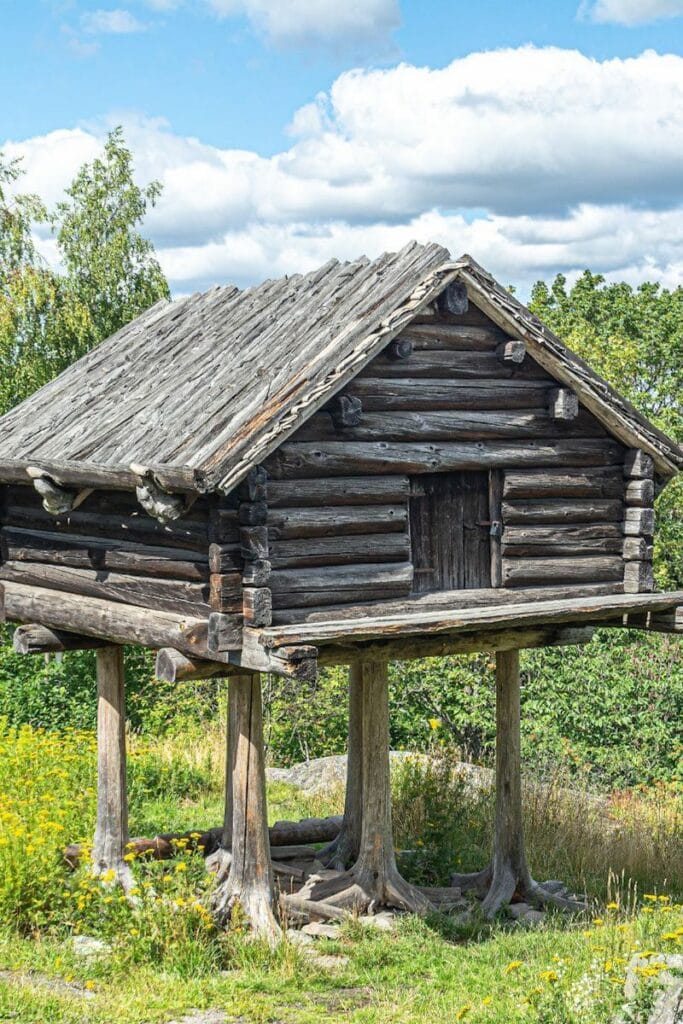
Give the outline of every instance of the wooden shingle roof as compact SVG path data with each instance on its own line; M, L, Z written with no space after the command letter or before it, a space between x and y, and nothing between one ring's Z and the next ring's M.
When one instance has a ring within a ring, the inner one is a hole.
M228 491L358 373L409 321L457 277L466 283L471 299L508 331L526 339L530 353L559 380L576 389L581 400L611 432L632 447L641 447L654 456L660 474L671 477L683 464L681 450L598 377L469 257L453 262L442 246L410 244L398 253L346 263L331 261L312 273L282 278L242 291L230 286L154 306L0 419L0 481L27 481L26 466L41 468L61 484L135 487L141 465L151 470L160 485L169 490Z

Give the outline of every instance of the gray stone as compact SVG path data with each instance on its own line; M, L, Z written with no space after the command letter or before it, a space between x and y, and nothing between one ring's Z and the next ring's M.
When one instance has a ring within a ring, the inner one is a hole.
M308 924L304 925L301 930L304 934L318 938L322 937L336 940L339 936L339 925L316 921L313 921Z
M88 999L93 998L95 994L92 990L86 989L82 983L74 981L68 982L60 978L54 978L35 972L21 973L7 970L0 972L0 980L6 983L54 993L61 995L73 996Z
M72 941L74 953L82 957L94 957L103 955L109 953L111 949L110 945L103 941L94 937L83 935L74 935Z
M548 880L540 883L541 887L551 894L562 894L566 892L566 885L560 880Z
M524 924L524 925L535 926L541 925L545 920L546 915L543 911L532 909L526 912L520 919Z
M683 979L675 977L665 972L672 980L665 985L664 989L658 996L647 1024L683 1024Z
M358 920L362 925L374 928L381 931L393 931L395 924L395 918L393 914L386 912L381 912L374 915L363 915L359 916Z
M635 997L641 979L636 968L646 967L653 962L664 963L672 970L683 971L683 954L664 954L646 958L636 952L627 965L624 994L628 1002ZM669 970L660 972L658 978L659 984L666 985L673 981L675 976Z
M515 920L519 919L528 913L532 909L529 904L523 902L510 904L506 908L509 916Z
M315 941L313 936L297 929L292 928L288 928L286 932L287 938L292 944L302 946L309 945L313 945Z
M349 957L341 955L320 954L313 949L306 952L310 954L310 962L316 966L329 971L340 971L347 967L349 963Z

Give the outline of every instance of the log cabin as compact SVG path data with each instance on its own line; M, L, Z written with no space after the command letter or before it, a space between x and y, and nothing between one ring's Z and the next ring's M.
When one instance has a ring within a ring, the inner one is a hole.
M234 697L231 750L248 744L230 765L217 916L228 916L237 893L257 929L274 934L263 781L259 675L263 670L310 681L322 664L350 664L351 753L360 770L348 779L346 824L334 845L333 863L356 866L318 896L424 909L428 899L401 880L393 863L388 788L386 665L391 660L486 649L497 651L503 756L498 788L518 777L519 648L587 641L595 624L681 631L683 593L653 594L652 553L655 496L683 465L681 448L644 418L468 255L454 261L439 245L410 244L398 253L343 264L333 260L314 272L275 280L243 291L228 286L154 306L0 419L0 585L4 618L19 623L14 646L27 653L96 646L102 712L100 781L118 796L101 804L94 854L125 883L125 781L122 643L158 649L157 672L166 679L227 674ZM539 901L548 900L526 872L518 821L514 838L499 836L492 866L472 883L487 891L486 909L493 913L520 883ZM261 823L250 839L232 827L238 816ZM246 787L247 772L256 771L259 785Z

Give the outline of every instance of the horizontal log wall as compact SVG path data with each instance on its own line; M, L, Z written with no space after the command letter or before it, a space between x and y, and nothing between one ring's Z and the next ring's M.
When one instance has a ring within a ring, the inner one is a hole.
M0 534L0 580L109 602L180 614L195 619L207 619L218 591L223 607L241 620L241 560L217 577L210 573L209 499L199 498L182 519L163 525L142 509L134 493L93 491L74 512L54 517L43 509L40 497L30 485L5 487ZM234 524L228 538L235 543L239 540Z
M339 398L317 413L264 463L269 474L267 523L274 622L288 621L319 606L339 609L363 602L401 600L411 594L411 549L408 519L410 478L422 474L490 469L490 520L502 521L491 540L491 580L503 588L540 587L563 583L581 588L590 583L617 590L623 588L624 450L589 413L575 406L571 392L558 401L558 384L480 311L471 306L458 318L435 310L425 313L348 385ZM632 502L647 500L647 488L632 488Z

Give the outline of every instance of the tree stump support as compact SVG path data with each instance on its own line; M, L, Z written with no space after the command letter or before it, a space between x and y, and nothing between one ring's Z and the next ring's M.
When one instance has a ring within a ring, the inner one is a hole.
M433 909L427 897L403 879L397 868L392 834L389 746L388 669L387 662L361 662L355 670L360 687L361 735L362 820L358 855L352 867L335 878L318 882L311 889L310 898L361 912L372 911L381 907L391 907L423 914Z
M490 919L517 894L522 899L541 906L550 905L569 910L580 911L587 909L584 903L548 891L532 879L526 861L522 821L519 650L496 651L496 793L493 856L490 864L481 871L469 874L452 874L451 885L466 890L474 891L483 897L482 909L485 916Z
M233 802L233 786L235 762L237 751L236 723L239 688L228 682L228 702L226 728L225 796L224 817L221 836L218 848L206 857L205 868L216 875L217 884L223 884L229 876L232 860Z
M354 662L349 667L349 714L347 756L347 769L344 810L342 826L338 836L319 854L318 859L328 867L342 872L356 861L359 855L362 823L362 753L363 677L361 662Z
M126 774L125 714L125 684L122 646L105 646L96 651L96 662L98 697L97 731L98 780L97 795L97 817L92 856L94 873L99 876L114 871L112 882L119 882L127 893L134 885L133 873L124 858L129 837Z
M214 893L212 905L217 923L223 926L232 920L239 906L249 922L254 933L274 945L280 936L280 930L274 915L273 873L270 855L266 808L265 766L263 737L261 683L260 672L229 677L229 697L228 732L234 729L233 756L228 749L226 774L232 775L232 814L229 813L229 797L226 795L226 820L223 841L226 845L228 828L231 821L231 855L229 871L225 872Z

